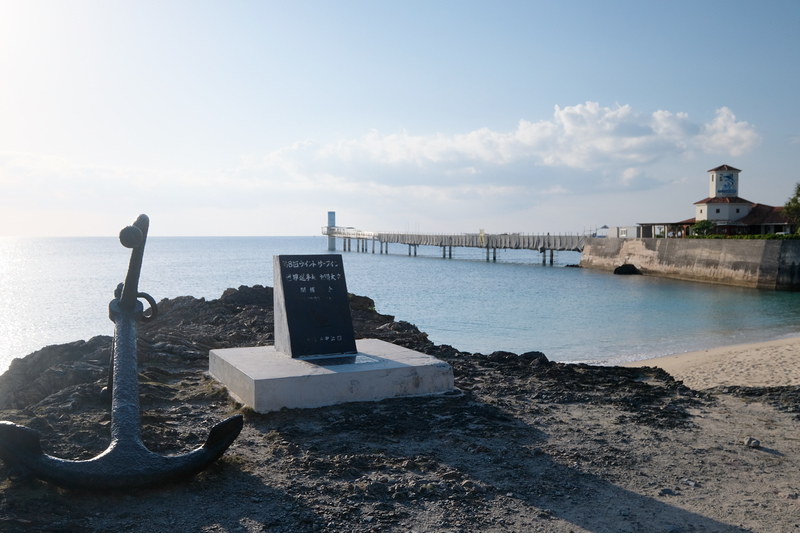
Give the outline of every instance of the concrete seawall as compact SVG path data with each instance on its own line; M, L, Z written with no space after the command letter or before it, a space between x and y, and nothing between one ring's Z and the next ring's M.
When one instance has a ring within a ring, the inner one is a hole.
M683 239L636 239L590 238L586 242L580 265L586 268L612 271L621 264L633 264L644 274L678 279L775 290L800 290L800 240Z

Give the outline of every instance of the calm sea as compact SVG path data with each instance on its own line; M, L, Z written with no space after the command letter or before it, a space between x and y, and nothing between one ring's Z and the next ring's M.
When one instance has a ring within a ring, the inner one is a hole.
M482 250L453 248L453 259L443 259L439 247L419 247L417 257L409 256L407 246L391 245L390 254L342 252L349 291L374 298L378 311L415 324L437 344L449 344L463 351L487 353L503 350L519 353L538 349L554 360L609 364L728 345L800 335L800 293L761 291L635 276L621 276L564 266L579 263L580 253L557 252L555 266L542 266L540 253L521 250L498 250L497 262L487 262ZM0 372L6 369L11 360L50 344L63 343L114 332L106 313L116 285L124 279L130 252L115 238L92 238L0 238ZM226 288L244 285L273 285L272 255L326 253L326 237L229 237L223 238L149 237L139 287L157 300L185 295L217 299Z

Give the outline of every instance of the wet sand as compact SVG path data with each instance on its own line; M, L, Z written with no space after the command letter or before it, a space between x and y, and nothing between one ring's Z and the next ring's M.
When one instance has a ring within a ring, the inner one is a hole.
M795 337L773 341L730 346L657 358L629 363L622 365L630 367L653 366L661 368L691 388L700 390L718 386L748 386L759 387L800 385L800 337Z

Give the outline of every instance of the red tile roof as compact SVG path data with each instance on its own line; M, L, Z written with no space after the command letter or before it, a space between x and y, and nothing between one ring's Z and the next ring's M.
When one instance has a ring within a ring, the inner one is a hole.
M670 226L687 225L691 225L695 223L697 219L693 218L678 222L658 222L642 223L640 222L636 225L643 226Z
M763 204L754 204L748 215L735 222L747 225L782 224L789 224L788 219L782 215L782 206L775 207Z
M694 205L705 204L727 203L732 204L748 204L755 205L754 203L739 197L733 196L735 197L708 197L700 201L694 203Z
M726 171L741 172L741 170L737 169L726 164L725 164L708 171L706 172L722 171Z

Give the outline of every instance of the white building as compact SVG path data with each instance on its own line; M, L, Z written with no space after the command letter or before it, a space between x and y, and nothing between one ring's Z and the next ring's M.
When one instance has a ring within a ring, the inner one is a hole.
M740 170L728 165L723 165L714 169L709 170L709 197L695 203L695 221L709 220L719 224L727 224L742 219L750 213L755 204L738 196Z
M640 226L616 226L614 227L609 227L607 233L607 238L636 238L640 237Z
M706 220L714 222L716 234L730 235L751 234L761 235L771 233L793 232L794 228L782 214L782 206L775 207L764 204L753 203L738 196L739 190L739 175L742 171L728 165L722 165L708 171L709 197L694 203L696 217L676 222L639 223L640 231L638 236L648 238L659 236L682 237L691 234L691 228L696 222Z

